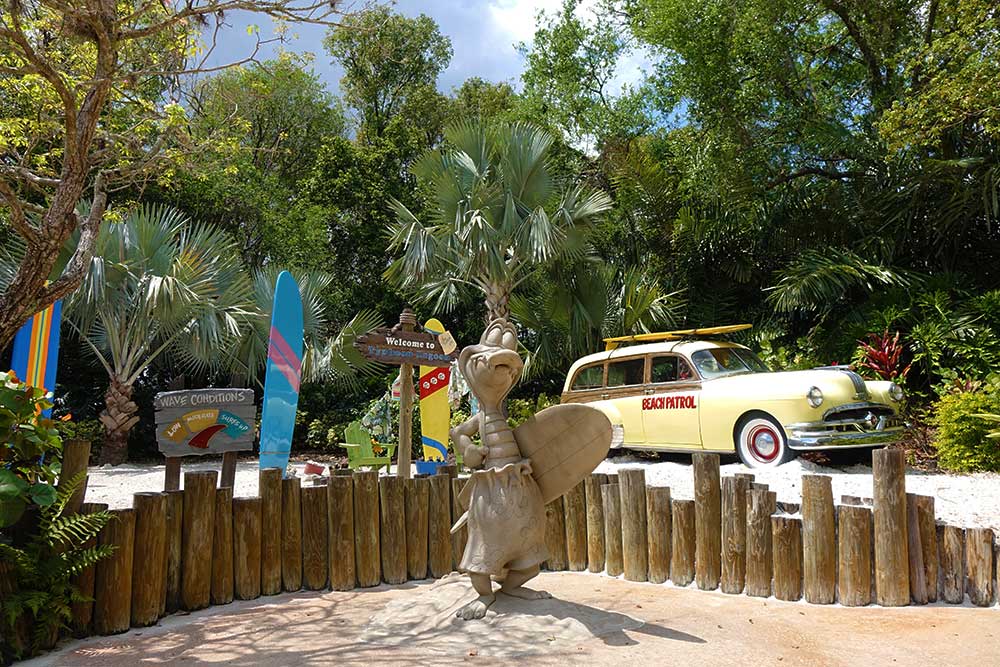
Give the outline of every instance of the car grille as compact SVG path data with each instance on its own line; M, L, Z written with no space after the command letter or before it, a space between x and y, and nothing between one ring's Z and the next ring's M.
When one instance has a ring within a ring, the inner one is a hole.
M882 423L884 428L890 428L903 426L904 422L889 406L872 403L855 403L841 406L831 409L824 414L824 421L827 425L828 430L844 432L855 432L860 427L865 429L873 427L879 418L883 419Z

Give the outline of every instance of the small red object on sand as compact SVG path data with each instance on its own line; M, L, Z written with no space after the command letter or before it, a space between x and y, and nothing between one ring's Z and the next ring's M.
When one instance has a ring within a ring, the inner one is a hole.
M322 475L325 470L324 466L318 463L311 461L307 461L304 467L303 473L309 475L307 474L318 475Z

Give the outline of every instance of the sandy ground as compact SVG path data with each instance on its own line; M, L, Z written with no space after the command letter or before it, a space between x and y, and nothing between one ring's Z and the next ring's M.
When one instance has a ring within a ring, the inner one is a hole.
M483 621L459 622L452 611L475 595L463 577L348 592L296 593L243 602L163 619L158 626L114 636L72 642L54 653L23 663L26 667L99 665L103 667L174 664L201 665L447 665L458 663L536 665L905 665L995 665L1000 647L1000 614L997 610L932 605L894 609L819 606L629 582L579 573L543 573L533 584L554 594L555 600L527 602L501 598Z
M988 473L956 475L907 470L906 491L935 496L937 520L965 527L989 527L1000 531L1000 475ZM740 463L728 463L721 466L722 475L730 475L740 472L755 472L758 481L768 484L781 501L800 503L801 497L801 478L803 474L823 474L832 476L834 497L839 500L841 495L872 497L871 467L862 465L828 467L797 459L776 469L751 471ZM163 490L164 466L127 464L115 467L91 468L86 499L92 502L107 502L113 507L130 507L134 492ZM693 478L689 457L681 456L655 462L627 455L609 458L598 467L598 472L613 472L622 466L645 468L647 484L670 487L674 498L693 498ZM258 473L256 460L249 459L238 462L235 491L236 496L256 496ZM182 470L221 469L221 460L185 464ZM293 463L300 474L304 464Z

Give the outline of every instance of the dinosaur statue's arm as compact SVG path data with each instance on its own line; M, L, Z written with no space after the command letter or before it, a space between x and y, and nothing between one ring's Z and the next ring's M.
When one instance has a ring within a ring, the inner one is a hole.
M456 451L462 454L464 465L470 468L477 468L481 467L485 458L485 448L481 448L475 445L471 438L480 430L482 411L464 422L452 428L449 433Z

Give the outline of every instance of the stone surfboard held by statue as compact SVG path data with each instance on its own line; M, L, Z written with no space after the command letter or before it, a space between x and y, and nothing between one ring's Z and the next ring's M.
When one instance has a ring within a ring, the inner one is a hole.
M458 498L466 511L452 530L468 525L468 542L458 569L468 574L479 597L456 612L458 617L466 619L482 618L495 599L493 580L500 583L499 593L530 600L549 597L547 593L526 588L524 584L537 575L547 556L545 545L545 505L574 487L602 461L611 447L611 422L598 410L582 404L557 405L541 411L516 429L509 428L503 403L519 377L524 364L518 354L516 330L505 319L491 321L478 343L462 349L457 365L480 404L480 412L450 431L455 449L463 454L465 465L475 470ZM471 440L478 431L481 445Z

